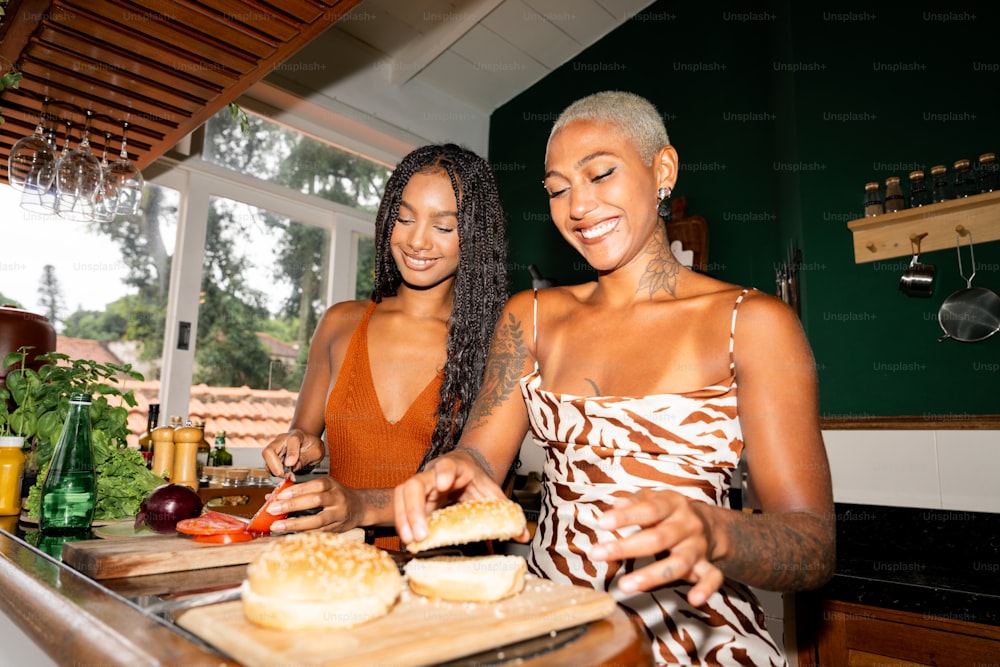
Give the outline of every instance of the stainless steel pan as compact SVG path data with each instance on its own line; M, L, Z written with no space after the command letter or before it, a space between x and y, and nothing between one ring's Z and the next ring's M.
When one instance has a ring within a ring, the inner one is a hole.
M990 289L972 286L972 281L976 273L972 232L959 227L956 234L956 241L960 276L966 281L966 287L953 293L945 299L939 310L939 323L945 335L938 339L940 343L949 338L962 342L978 342L988 338L1000 330L1000 297ZM963 235L968 235L972 272L967 278L962 265L961 239Z

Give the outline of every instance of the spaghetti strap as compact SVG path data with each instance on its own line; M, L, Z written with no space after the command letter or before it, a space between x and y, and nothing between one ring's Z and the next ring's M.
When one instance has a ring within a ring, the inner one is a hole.
M735 365L734 349L735 341L735 331L738 308L747 294L751 290L748 288L743 288L734 305L731 320L731 327L729 343L729 358L730 362L729 367L730 373L734 375Z
M533 293L533 346L535 359L534 364L534 371L538 373L537 344L537 324L538 290L534 288Z

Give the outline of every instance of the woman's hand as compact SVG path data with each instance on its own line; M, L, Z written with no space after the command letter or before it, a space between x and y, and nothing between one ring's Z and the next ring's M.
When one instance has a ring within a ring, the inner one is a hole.
M275 476L285 476L286 466L294 471L300 470L305 467L319 463L325 455L325 448L321 438L297 428L293 428L287 433L277 436L264 448L262 455L269 471Z
M688 601L697 608L724 583L725 575L712 562L717 546L708 515L712 509L707 505L695 502L676 492L644 489L620 500L598 520L598 526L606 530L615 530L638 525L641 530L625 538L599 544L592 549L591 558L600 561L616 561L653 556L657 556L657 561L620 578L619 587L625 592L647 591L678 580L683 580L695 585L688 592Z
M321 508L318 513L276 521L272 526L272 532L289 532L322 529L338 532L343 532L361 525L364 518L365 504L362 492L345 486L328 476L302 483L296 484L281 492L267 510L271 514L281 514Z
M481 463L481 455L474 450L458 449L433 460L423 470L395 488L394 496L395 519L397 532L404 544L423 539L427 537L427 515L434 510L457 501L506 497L500 487L486 471Z

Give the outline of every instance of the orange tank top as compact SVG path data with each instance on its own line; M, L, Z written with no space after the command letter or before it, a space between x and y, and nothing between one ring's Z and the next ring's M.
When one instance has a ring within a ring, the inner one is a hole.
M390 423L384 416L375 389L370 366L367 336L368 323L376 305L373 301L367 308L349 342L337 380L328 398L325 413L325 424L331 476L346 486L357 489L394 487L416 473L431 442L436 422L436 414L443 377L438 373L416 398L399 421ZM401 549L398 537L376 537L375 546L391 549Z

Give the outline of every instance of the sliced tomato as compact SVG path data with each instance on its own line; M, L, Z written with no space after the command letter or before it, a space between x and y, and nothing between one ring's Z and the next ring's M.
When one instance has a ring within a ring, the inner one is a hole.
M222 544L228 544L249 541L256 538L252 533L245 532L233 533L205 534L193 535L192 541L201 543Z
M192 535L207 535L246 533L247 525L245 521L231 515L212 511L208 511L197 517L182 520L177 523L176 528L177 532Z
M295 483L289 478L285 478L276 488L260 508L251 519L247 528L250 533L259 534L269 534L273 523L288 517L287 513L273 515L268 513L267 509L276 499L277 495Z

